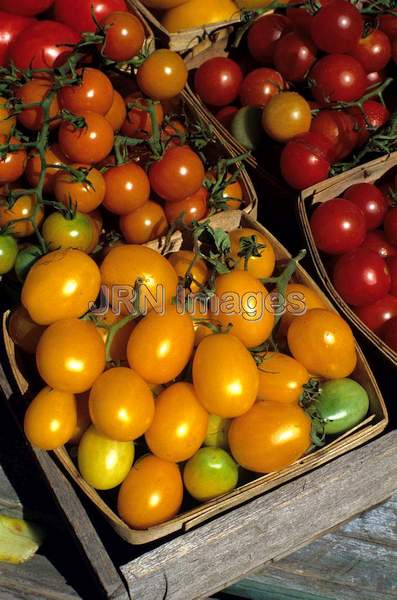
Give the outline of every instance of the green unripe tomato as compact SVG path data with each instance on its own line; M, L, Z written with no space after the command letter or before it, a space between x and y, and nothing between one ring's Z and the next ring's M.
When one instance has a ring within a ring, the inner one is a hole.
M358 424L364 419L368 412L369 406L369 401L367 393L361 385L352 379L346 378L327 381L322 385L317 408L322 418L326 420L325 429L325 434L340 434L350 429Z
M85 214L76 212L74 218L69 218L58 212L54 212L47 217L43 224L42 231L43 237L48 244L51 250L71 248L78 249L87 252L91 246L93 238L93 225L89 216Z
M220 448L208 448L201 448L185 465L183 476L185 486L191 496L197 500L202 501L206 501L226 493L232 490L236 487L238 480L238 465L226 451Z
M20 250L17 255L14 268L17 277L20 282L24 281L30 269L33 265L42 255L40 248L36 245L28 245Z
M14 238L10 235L6 234L2 234L0 237L0 275L6 274L13 268L18 252L18 248L17 243Z

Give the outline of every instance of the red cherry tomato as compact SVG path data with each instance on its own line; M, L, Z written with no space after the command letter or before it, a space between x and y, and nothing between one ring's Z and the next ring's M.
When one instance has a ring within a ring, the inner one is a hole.
M293 81L302 81L309 70L315 61L316 53L316 47L309 38L299 33L291 32L282 36L276 44L273 60L276 68L286 80Z
M331 54L325 56L316 62L311 71L309 76L313 83L311 90L314 99L324 105L337 101L353 101L362 97L366 90L367 86L366 74L360 63L354 58L348 55L338 54Z
M352 185L344 192L343 196L358 206L364 214L367 230L375 229L381 225L389 207L388 202L381 190L371 183L360 183Z
M317 47L329 53L344 53L352 50L360 38L363 28L363 19L358 9L347 0L331 0L316 13L312 19L310 32L313 40Z
M145 31L142 23L138 17L130 13L119 11L111 13L101 21L101 26L105 28L106 32L105 40L101 50L102 55L114 61L119 62L128 61L138 54L142 47L145 39Z
M295 5L298 4L295 0L289 0L288 4L293 4L294 6L286 10L286 15L290 20L293 24L295 30L300 32L306 35L310 35L311 24L312 20L312 15L306 9L303 1L301 7ZM321 3L324 4L324 2Z
M335 288L346 302L354 306L364 306L370 304L379 300L389 293L391 285L391 278L385 260L372 251L365 248L359 248L338 258L335 265L333 275L333 281Z
M388 294L379 300L366 306L356 307L354 309L355 314L360 318L367 327L379 335L381 335L387 327L388 322L393 318L397 316L397 299L395 296Z
M284 81L282 75L278 72L269 68L261 68L252 70L244 79L240 88L240 101L243 106L252 106L263 107L267 104L271 97L284 89Z
M288 18L282 15L274 14L269 15L265 15L255 21L249 30L247 39L249 51L252 57L257 61L263 64L272 62L273 57L277 41L286 33L293 29L293 24Z
M52 68L56 62L57 65L62 63L71 52L72 48L68 45L78 43L79 37L76 32L65 25L51 21L39 21L20 33L9 48L7 58L11 61L20 69L37 68Z
M366 227L364 215L360 208L350 201L342 198L336 198L320 204L314 211L310 220L310 224L315 243L318 249L328 254L341 254L354 250L360 246L364 240L366 232Z
M375 85L379 85L385 81L386 77L384 72L382 71L374 71L376 72L367 73L366 76L368 84L368 87L371 87Z
M224 106L234 101L237 97L241 83L243 79L243 74L239 65L234 61L228 58L220 57L215 57L202 64L195 73L194 82L195 91L200 97L204 103L214 106Z
M389 320L385 329L383 338L387 345L391 347L397 353L397 318L395 317Z
M379 102L370 99L363 103L363 111L358 107L353 107L348 109L349 114L352 116L355 122L355 129L358 133L358 140L357 145L361 146L368 140L370 133L382 126L389 120L390 114L387 108Z
M391 285L390 292L393 296L397 296L397 256L393 256L388 258L387 258L386 262L391 278Z
M3 10L13 14L28 17L34 16L43 12L49 8L53 4L54 0L0 0L0 10Z
M379 23L379 29L385 33L392 41L397 35L397 15L393 14L386 13L386 14L379 15L378 19Z
M124 0L73 0L73 5L71 5L70 0L55 0L55 19L60 22L65 24L80 33L88 31L94 32L97 28L92 16L91 11L93 9L96 21L99 22L112 12L117 11L127 11L128 9Z
M332 143L334 152L333 158L335 161L343 159L352 152L357 143L358 135L354 127L355 123L352 117L344 111L338 110L321 110L313 119L311 125L311 131L321 134L327 138Z
M34 24L36 21L30 18L0 11L0 66L6 66L6 57L9 46L11 45L19 33Z
M238 111L240 109L236 106L228 106L221 108L215 115L219 122L228 130L230 129L231 123L233 119L233 118Z
M368 36L361 38L351 52L351 55L355 57L362 65L367 73L369 73L383 69L388 63L390 61L392 52L390 40L386 34L378 29L374 29Z
M280 165L282 176L290 186L298 190L302 190L327 178L330 170L330 161L333 153L333 149L332 145L327 138L320 134L315 132L308 132L296 136L286 144L282 151L280 161Z
M392 257L397 255L397 248L389 243L386 238L384 232L380 231L372 231L368 232L362 245L362 247L366 248L378 254L381 258L385 258Z
M149 170L149 178L152 189L156 193L163 199L167 201L179 201L196 192L201 186L205 175L204 166L198 155L192 150L187 145L172 147L167 150L161 160L153 163Z
M384 229L386 238L389 243L395 246L397 246L397 208L391 208L387 213L384 220ZM396 249L397 252L397 247Z

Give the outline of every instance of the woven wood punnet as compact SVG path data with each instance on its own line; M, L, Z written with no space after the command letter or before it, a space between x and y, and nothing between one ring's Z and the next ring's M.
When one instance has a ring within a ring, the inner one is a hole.
M365 421L322 448L306 456L279 472L261 476L223 496L196 507L161 525L145 530L133 530L124 523L95 490L82 479L74 463L65 448L58 449L54 453L72 479L92 501L114 529L123 539L132 544L141 544L158 539L176 531L186 531L207 520L266 492L275 487L317 467L379 435L385 428L388 422L387 411L380 391L362 352L357 345L358 361L353 377L364 386L369 396L370 402L369 414ZM220 214L218 225L229 230L239 225L240 220L242 226L253 228L267 236L275 251L278 260L288 260L290 256L286 249L265 229L249 216L239 211L232 211ZM12 341L7 332L7 313L3 318L3 341L16 386L20 394L29 396L29 384L22 371L21 362ZM302 267L298 264L294 280L309 286L322 296L325 303L334 311L331 304ZM173 250L177 250L182 242L178 239Z
M340 310L355 327L360 330L388 360L397 366L397 353L387 346L384 341L364 324L356 315L335 289L323 262L321 255L315 244L309 221L310 217L309 212L315 204L326 202L332 198L341 197L346 189L356 183L374 183L397 165L397 151L389 155L386 155L334 177L324 181L303 191L298 199L298 211L300 221L313 262L323 285Z

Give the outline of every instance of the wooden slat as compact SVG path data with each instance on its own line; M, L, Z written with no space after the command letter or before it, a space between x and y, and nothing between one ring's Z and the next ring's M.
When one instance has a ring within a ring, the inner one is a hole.
M347 454L321 468L242 506L237 509L146 554L125 565L121 569L128 583L133 596L142 600L156 600L163 598L170 600L187 600L214 593L270 560L283 556L308 543L338 524L388 497L397 487L397 465L395 459L397 448L397 432L391 432L380 439Z

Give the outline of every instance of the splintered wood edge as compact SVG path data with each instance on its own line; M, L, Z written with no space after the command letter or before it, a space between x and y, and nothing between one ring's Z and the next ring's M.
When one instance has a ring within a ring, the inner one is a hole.
M383 501L397 489L397 464L395 457L397 450L397 432L394 431L373 442L342 456L318 470L313 471L236 509L229 513L151 551L121 567L132 594L141 600L157 600L165 597L169 600L184 600L214 593L270 561L290 553L371 506Z

